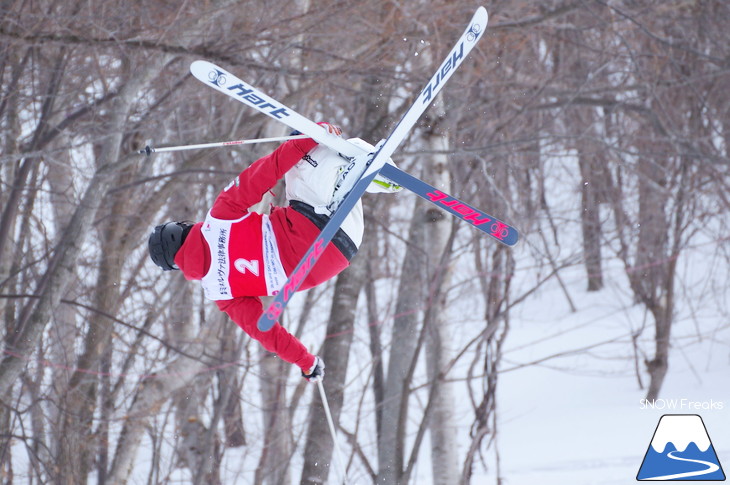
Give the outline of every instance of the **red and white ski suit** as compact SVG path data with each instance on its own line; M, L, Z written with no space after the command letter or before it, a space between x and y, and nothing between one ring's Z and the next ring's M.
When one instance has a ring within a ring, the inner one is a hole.
M253 163L219 194L205 221L194 225L174 260L187 280L200 280L207 298L215 300L218 306L251 337L284 360L298 366L307 373L313 365L314 357L301 342L278 323L267 332L258 331L257 322L263 311L260 296L271 295L282 286L320 232L323 215L316 214L314 208L322 202L310 196L297 197L297 180L307 179L311 170L319 170L324 178L336 179L337 170L331 165L348 163L332 151L319 146L312 138L286 141L273 152ZM343 251L342 246L331 242L300 287L304 290L320 284L333 277L346 268L354 252ZM268 216L248 211L287 173L287 195L298 202L286 207L274 207ZM355 227L354 237L345 237L351 250L357 251L362 233L362 209L359 203L349 218L349 225ZM320 193L331 193L332 187L323 187Z

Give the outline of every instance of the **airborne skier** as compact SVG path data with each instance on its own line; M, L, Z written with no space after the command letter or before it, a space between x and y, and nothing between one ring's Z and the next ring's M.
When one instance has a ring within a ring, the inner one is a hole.
M149 238L148 245L151 259L164 270L181 270L187 280L200 280L206 298L211 300L251 337L282 359L299 367L307 380L315 383L324 376L324 361L310 353L304 345L277 322L269 331L261 332L255 325L263 312L261 296L276 294L329 219L338 202L345 196L364 168L359 166L366 158L350 160L309 138L286 141L270 154L261 158L244 170L218 196L203 222L170 222L155 227ZM307 289L320 284L335 276L347 267L360 246L364 228L362 206L358 201L299 289ZM263 215L249 210L284 176L289 207L273 207L269 215ZM380 176L369 188L368 192L395 192L401 188ZM367 151L374 151L372 146L357 138L349 140ZM341 129L328 123L319 123L332 133L340 137Z

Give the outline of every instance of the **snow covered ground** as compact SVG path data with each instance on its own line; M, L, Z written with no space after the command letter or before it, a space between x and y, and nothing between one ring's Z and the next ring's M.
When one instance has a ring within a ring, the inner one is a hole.
M647 317L647 326L637 345L651 357L653 353L651 317L645 316L642 306L634 305L626 292L620 268L608 269L607 288L597 293L587 293L577 267L573 278L568 271L562 276L578 311L571 313L563 292L556 284L545 289L520 308L513 318L498 389L499 422L498 443L500 470L493 468L475 483L511 485L592 485L637 483L635 478L661 416L665 414L697 414L701 416L727 475L730 464L730 332L726 314L716 313L726 295L701 293L681 302L673 332L670 368L659 399L652 405L643 400L645 393L638 384L630 336ZM701 265L702 250L693 252L698 260L686 263L685 268L695 265L694 276L706 279L708 259ZM691 306L704 298L717 298L720 305ZM648 378L644 373L641 380L647 386ZM643 371L643 356L637 364ZM697 292L704 291L701 285L696 285Z

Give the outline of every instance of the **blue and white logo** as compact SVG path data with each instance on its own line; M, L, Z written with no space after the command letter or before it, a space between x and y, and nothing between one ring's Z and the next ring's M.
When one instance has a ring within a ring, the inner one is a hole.
M709 481L722 481L726 478L706 429L704 423L699 415L665 415L661 417L636 478L640 481L681 481L686 480Z
M226 84L227 80L225 73L217 69L210 71L208 77L211 83L219 87L220 87Z
M475 41L481 32L482 29L480 25L476 23L472 24L467 34L467 40L471 42Z

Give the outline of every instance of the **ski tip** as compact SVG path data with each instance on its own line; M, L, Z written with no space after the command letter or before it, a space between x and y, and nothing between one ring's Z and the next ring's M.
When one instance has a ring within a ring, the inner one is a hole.
M276 298L269 307L262 314L259 319L257 323L257 327L259 331L266 332L268 331L275 325L283 310L283 306L281 303L277 303Z
M479 6L481 7L478 7L474 15L474 19L472 20L476 21L483 22L485 27L487 23L489 18L488 12L484 6Z
M274 325L277 321L269 319L264 313L257 323L257 327L259 331L266 332L270 330Z
M196 60L190 64L190 70L191 74L200 80L208 81L208 77L210 72L216 70L220 71L220 68L211 63L207 61L201 60Z
M501 240L501 242L509 247L513 247L516 245L519 240L519 235L517 231L513 230L512 230L508 236L507 238Z
M488 227L480 228L483 232L492 237L500 243L509 247L515 246L519 240L520 237L518 232L515 228L500 221L495 221L495 223Z
M510 247L514 247L519 240L519 234L513 227L509 226L508 228L504 228L498 231L486 229L480 229L486 234L501 244Z
M476 11L473 17L470 25L467 31L467 38L470 40L476 40L480 38L485 31L489 20L489 16L487 11L485 7L480 6Z
M190 72L199 81L214 88L226 92L222 89L228 82L234 78L231 74L214 64L203 60L196 60L190 64Z
M211 63L207 61L203 60L196 60L191 63L190 68L191 73L195 74L195 71L199 71L201 69L207 69L211 67L216 67Z

